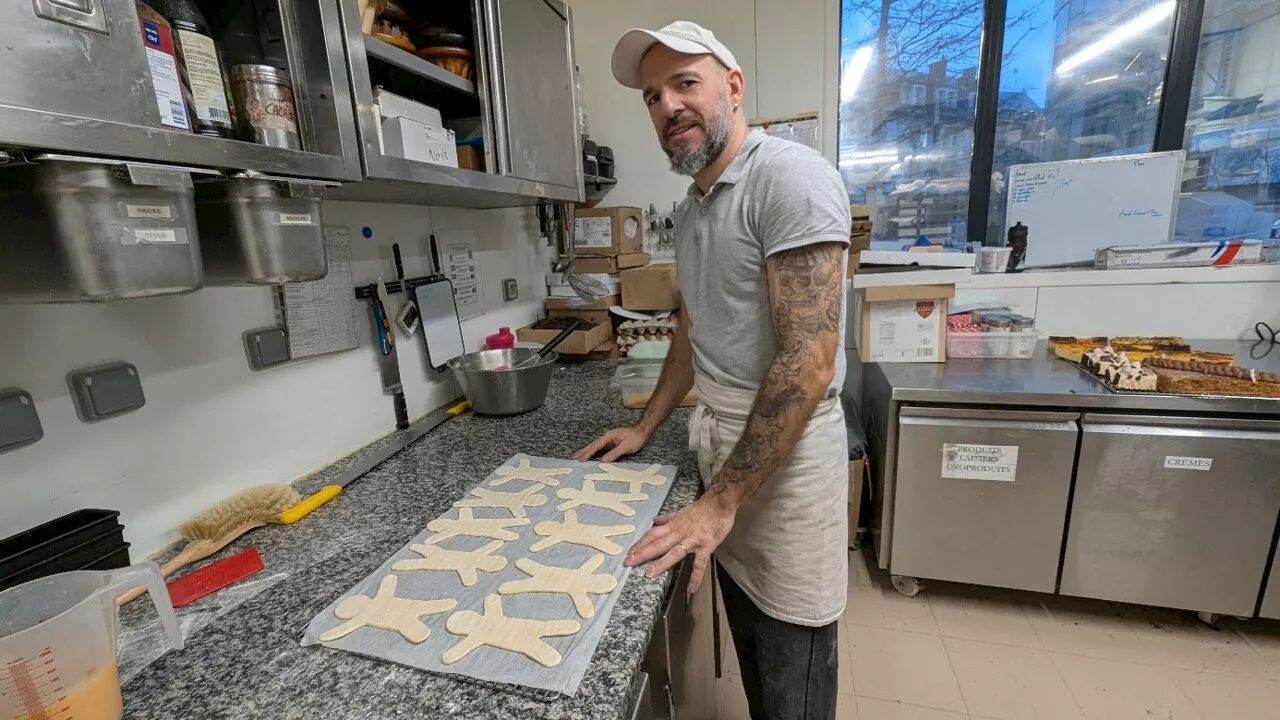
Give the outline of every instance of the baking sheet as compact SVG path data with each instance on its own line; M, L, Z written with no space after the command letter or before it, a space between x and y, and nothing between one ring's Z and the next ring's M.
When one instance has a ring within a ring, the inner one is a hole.
M508 559L501 572L480 573L477 584L466 588L455 571L393 571L390 566L401 559L421 559L409 546L423 542L434 533L424 529L357 585L332 602L308 624L301 645L318 644L437 673L461 675L484 681L510 684L575 695L630 570L622 565L626 549L650 527L676 476L675 466L660 466L658 473L666 480L662 486L646 485L642 491L648 499L627 504L637 511L631 518L602 508L576 507L578 520L586 524L635 526L633 532L609 538L623 549L618 555L604 554L605 562L594 572L614 575L618 585L609 595L590 595L596 612L593 618L581 618L568 595L543 593L501 596L505 616L546 620L569 619L580 622L580 630L572 636L544 638L563 658L558 666L547 668L521 654L483 646L452 665L442 664L441 655L464 638L448 631L444 625L451 614L467 609L482 614L484 599L505 582L529 577L515 566L515 561L526 556L543 565L576 568L599 552L593 548L563 543L530 554L529 547L541 538L532 531L541 520L563 521L565 514L556 509L563 501L555 495L562 488L580 488L586 475L601 472L599 462L582 463L517 454L502 465L511 468L528 459L534 468L569 468L572 472L558 477L560 485L538 491L548 499L542 506L526 508L530 524L512 530L521 536L492 553ZM335 641L321 643L317 637L345 622L333 613L342 599L356 594L374 597L381 581L389 573L398 578L395 596L423 600L455 598L458 604L452 611L421 618L431 632L427 640L415 646L393 631L365 627ZM439 543L445 549L463 551L475 550L493 541L486 538L454 537ZM488 483L499 476L494 472L474 487L516 493L536 483L513 479L495 488ZM510 518L506 509L473 508L475 518ZM597 490L617 493L631 492L625 483L597 481ZM613 463L619 467L641 471L651 466L645 464ZM440 517L458 518L458 508L452 508Z

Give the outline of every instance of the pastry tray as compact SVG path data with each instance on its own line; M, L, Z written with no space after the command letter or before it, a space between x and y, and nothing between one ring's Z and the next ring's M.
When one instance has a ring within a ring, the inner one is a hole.
M627 517L613 510L585 505L571 510L583 525L632 525L631 531L608 538L620 549L616 555L564 541L533 553L530 546L544 538L533 531L543 521L565 522L567 513L557 509L565 500L557 496L563 490L582 487L587 477L603 471L602 465L520 455L511 457L501 468L514 468L525 460L535 469L559 469L567 471L553 480L560 484L551 487L531 480L511 478L496 487L490 482L501 480L497 470L471 489L462 499L476 497L474 490L515 493L535 488L530 494L545 496L544 504L524 507L529 523L509 530L519 536L488 552L506 559L505 566L489 572L481 568L473 585L464 585L458 571L394 569L397 562L424 558L410 546L423 544L436 533L425 528L354 587L336 599L307 625L301 644L317 644L407 666L539 700L551 700L556 694L575 695L631 569L623 566L624 552L648 530L675 479L676 467L615 462L611 467L653 472L662 485L647 484L633 491L624 481L596 480L596 490L614 493L642 492L647 498L627 503L636 513ZM543 638L561 657L560 663L545 666L519 653L490 646L478 647L450 665L443 662L442 655L465 639L448 631L446 621L459 612L482 613L488 596L499 596L504 616L544 621L573 619L581 627L573 634ZM335 612L344 599L357 595L375 598L385 577L395 576L394 597L422 601L453 599L458 603L450 610L419 617L430 633L422 643L412 643L396 631L366 626L335 639L320 641L320 636L346 623ZM581 618L570 596L557 593L499 594L499 585L529 578L515 563L524 557L546 566L576 569L600 553L604 562L591 572L612 575L618 582L610 593L589 595L594 616ZM498 541L461 535L438 541L436 547L455 552L471 552ZM472 507L474 518L512 519L512 512L506 508ZM461 511L453 506L439 517L458 519Z
M1055 356L1059 359L1075 367L1083 374L1102 386L1114 393L1124 395L1152 396L1189 397L1209 399L1238 399L1242 398L1272 400L1276 400L1274 396L1258 395L1186 393L1174 393L1156 390L1150 391L1122 389L1113 386L1100 377L1091 372L1078 363ZM1151 368L1152 372L1158 368Z

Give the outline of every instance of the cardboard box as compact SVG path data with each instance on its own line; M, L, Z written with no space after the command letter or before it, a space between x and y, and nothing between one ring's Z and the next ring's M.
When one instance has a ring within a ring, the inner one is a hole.
M1165 243L1149 246L1113 246L1096 250L1094 268L1099 269L1159 268L1236 265L1262 262L1262 240L1234 240L1226 241Z
M660 264L624 270L620 273L621 279L622 305L625 309L641 311L661 311L678 309L680 305L680 296L676 285L675 266L670 264Z
M625 254L614 256L599 256L579 257L575 258L574 271L581 273L597 273L616 274L622 270L637 267L642 267L649 264L651 258L646 252Z
M598 324L612 326L612 315L609 310L590 310L568 309L547 309L547 313L549 317L577 317Z
M485 168L483 151L472 145L457 145L458 168L484 172Z
M857 345L861 362L946 362L946 324L948 300L954 296L954 285L900 285L896 286L864 288L858 291L855 300L855 312L859 328Z
M576 212L574 240L575 252L581 255L615 256L642 252L643 230L641 209L634 207L579 208Z
M858 532L864 476L865 459L860 458L849 462L849 485L848 508L849 542L850 547L854 547Z
M860 253L870 248L871 238L870 233L855 233L850 236L850 242L849 253L847 263L847 277L853 277L860 262Z
M578 298L547 298L544 302L544 308L551 310L558 310L562 309L569 310L606 310L615 305L619 305L621 301L620 295L610 295L590 303L585 303Z
M435 108L387 91L380 87L375 87L373 91L375 103L382 118L407 118L425 126L434 127L442 127L442 117L440 112Z
M405 117L393 117L382 120L382 146L384 154L407 159L458 168L457 145L455 145L453 131L442 128L430 127Z
M609 341L612 337L612 327L608 324L598 324L587 330L575 330L554 350L560 354L573 355L584 355L593 351L600 345ZM552 329L544 330L525 327L517 330L517 338L521 341L544 344L553 339L561 331Z

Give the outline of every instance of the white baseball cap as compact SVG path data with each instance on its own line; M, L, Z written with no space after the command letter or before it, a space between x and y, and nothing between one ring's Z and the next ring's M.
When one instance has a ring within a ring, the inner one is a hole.
M615 79L622 85L635 89L642 89L640 67L643 57L654 45L660 43L678 52L691 55L711 55L727 69L741 69L736 60L727 47L717 40L712 32L692 22L676 21L656 31L639 28L632 29L623 34L615 46L612 57L612 69Z

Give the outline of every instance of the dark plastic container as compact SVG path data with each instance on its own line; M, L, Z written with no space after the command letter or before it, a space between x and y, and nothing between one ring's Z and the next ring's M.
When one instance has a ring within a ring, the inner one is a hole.
M128 565L128 545L123 538L123 527L118 520L119 512L114 510L86 509L76 511L0 541L0 590L37 578L72 570L85 569L123 554L124 564L104 567L120 567Z

